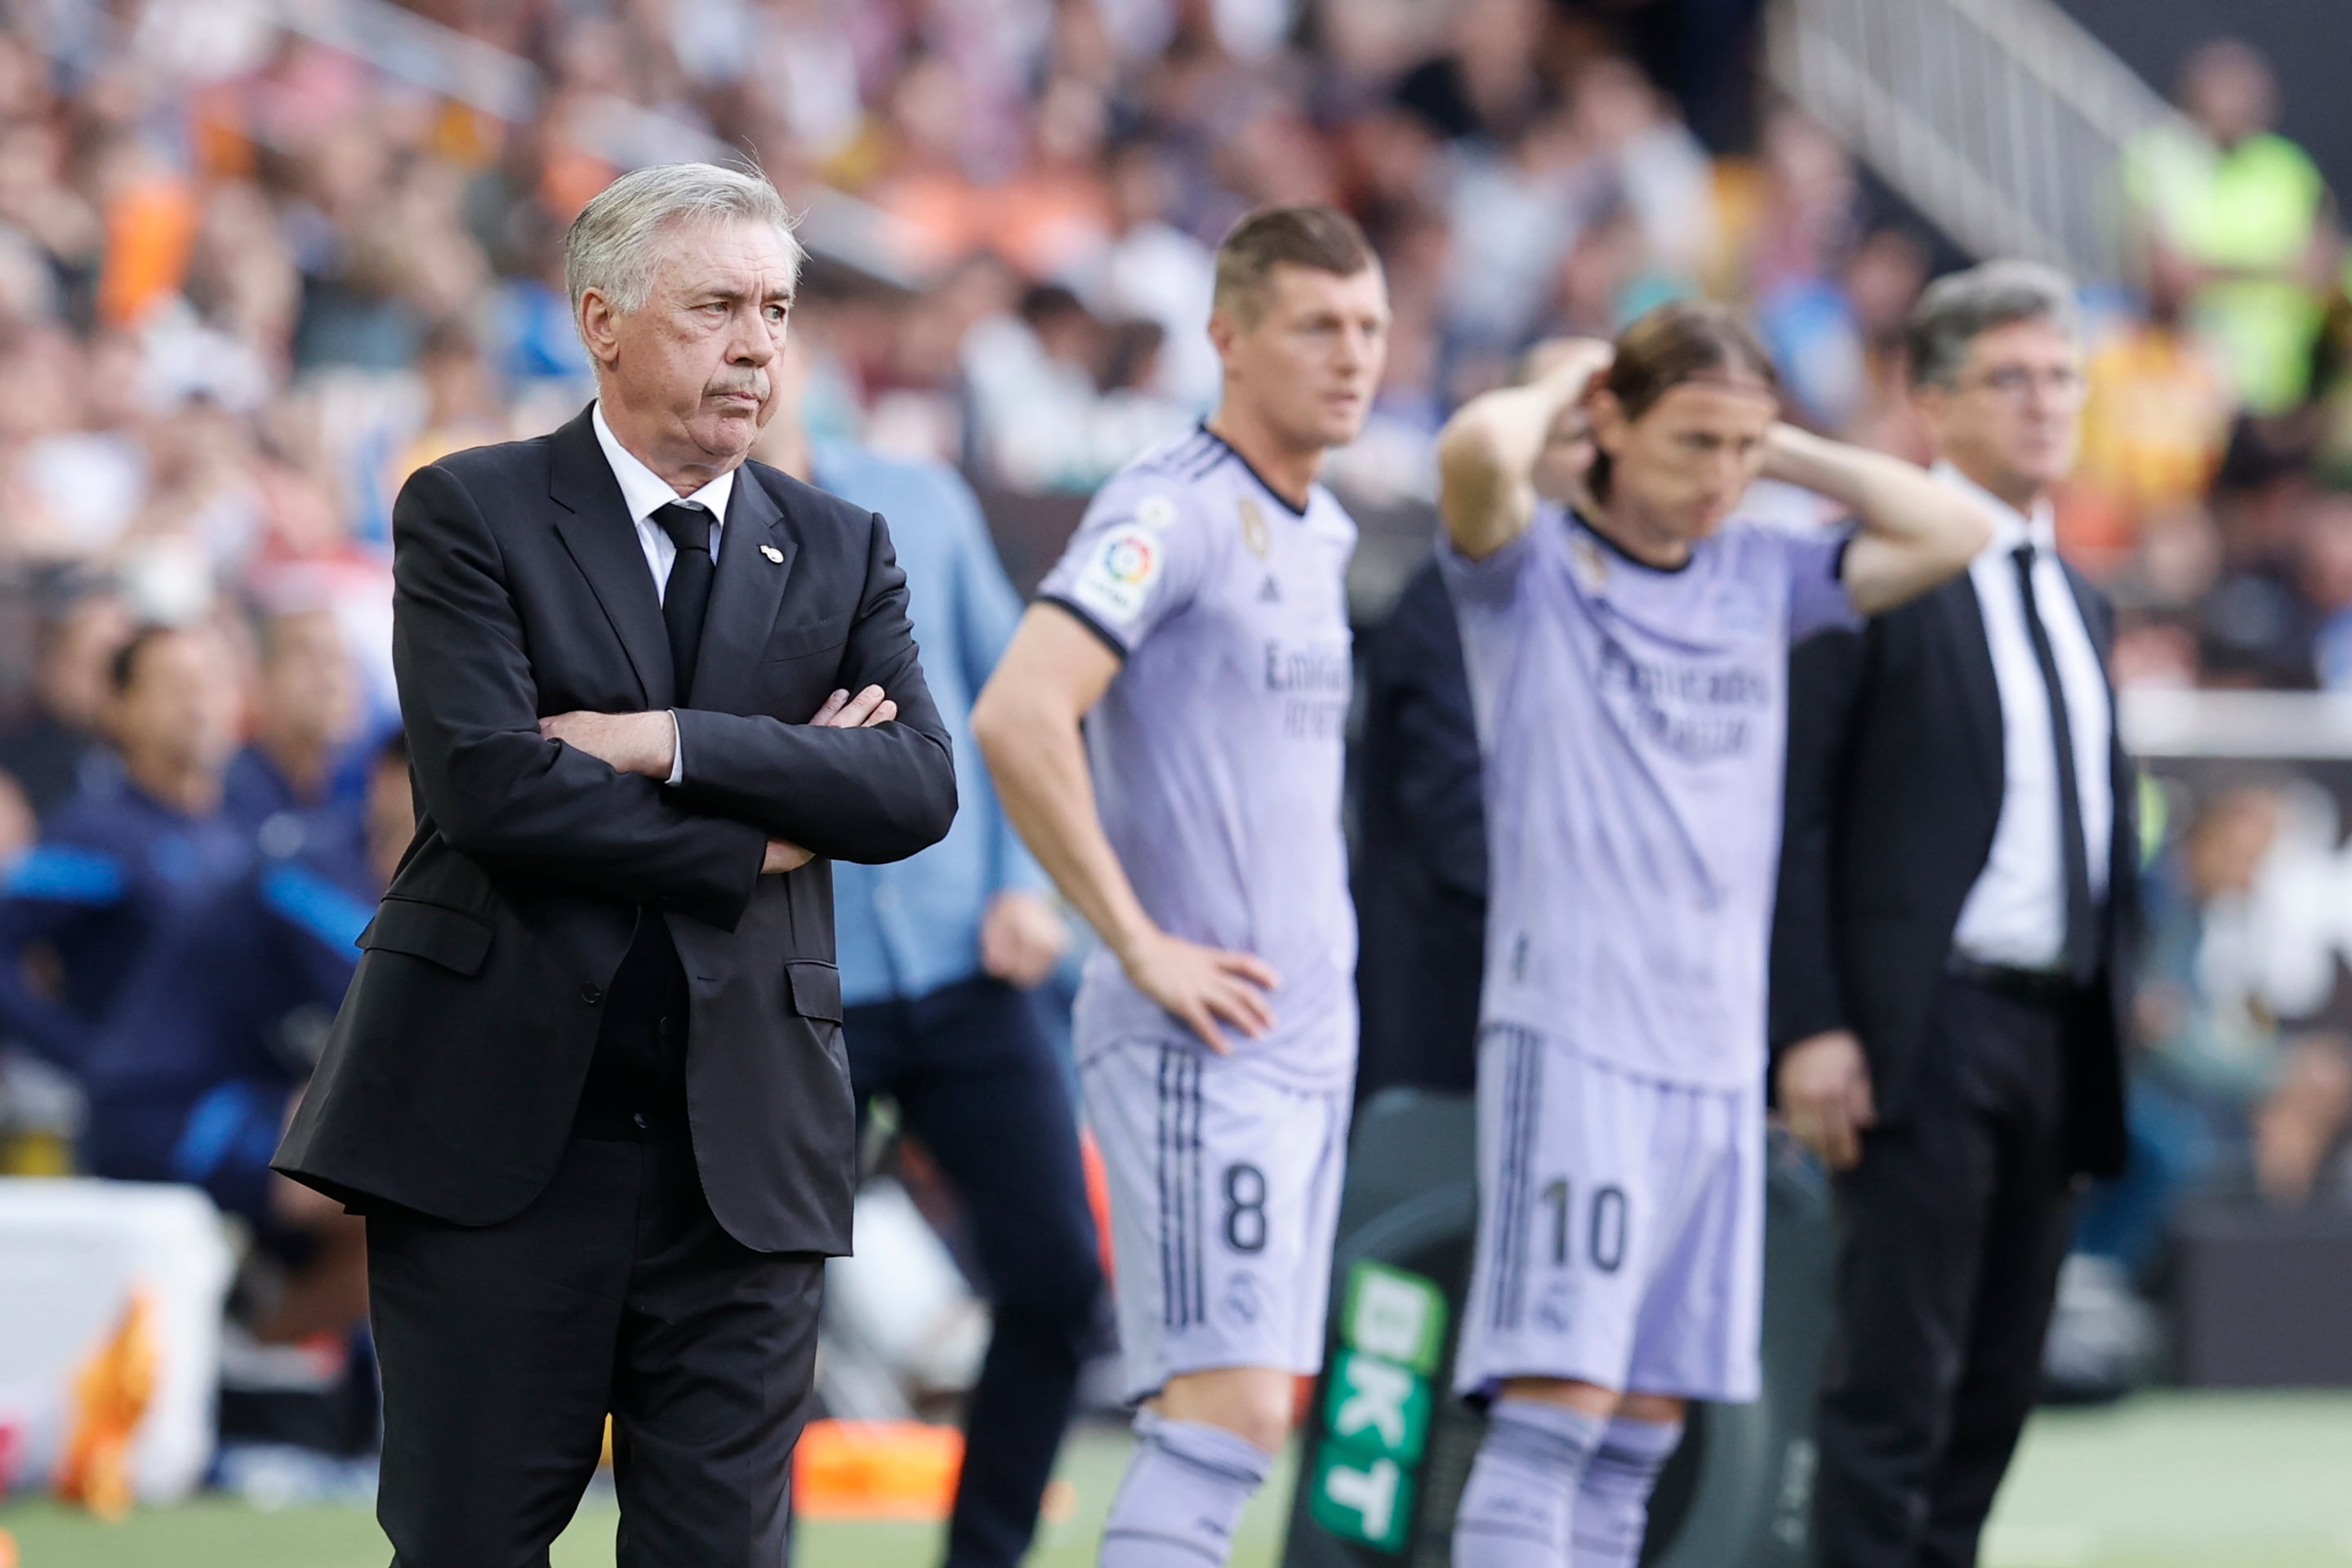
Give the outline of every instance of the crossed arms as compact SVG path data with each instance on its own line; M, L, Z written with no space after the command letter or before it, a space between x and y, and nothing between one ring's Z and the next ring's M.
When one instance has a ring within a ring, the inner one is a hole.
M488 866L596 895L658 904L732 930L762 872L791 870L814 855L877 861L905 858L945 835L956 798L947 737L924 685L908 621L906 584L878 518L869 539L865 583L839 671L845 692L807 723L679 709L676 722L694 774L676 789L664 784L671 763L669 714L562 714L542 721L530 652L498 542L465 485L446 468L426 467L404 486L394 511L394 664L421 797L451 847Z

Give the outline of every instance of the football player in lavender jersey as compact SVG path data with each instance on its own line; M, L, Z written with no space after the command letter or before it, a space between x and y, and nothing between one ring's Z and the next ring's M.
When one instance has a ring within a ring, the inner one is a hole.
M1678 303L1637 320L1617 342L1560 354L1536 383L1481 396L1459 411L1440 439L1444 564L1457 605L1485 765L1492 887L1479 1065L1482 1217L1455 1382L1490 1403L1490 1423L1457 1511L1453 1561L1461 1568L1631 1568L1639 1559L1651 1488L1679 1439L1685 1400L1752 1400L1759 1384L1766 959L1780 823L1788 648L1809 632L1885 610L1963 570L1989 534L1986 517L1908 463L1824 441L1777 422L1777 378L1754 337L1722 310ZM1852 514L1852 527L1794 531L1733 518L1739 498L1761 477L1815 490ZM1549 455L1585 426L1595 447L1591 470L1573 491Z
M1109 1176L1123 1362L1140 1441L1105 1529L1105 1568L1194 1568L1226 1558L1235 1521L1290 1430L1293 1376L1318 1370L1356 1052L1355 931L1341 824L1342 751L1351 670L1344 578L1357 531L1317 478L1326 452L1357 436L1381 372L1389 316L1383 276L1360 229L1336 210L1301 206L1264 210L1243 219L1219 249L1211 332L1225 374L1221 406L1195 435L1144 454L1099 492L975 707L972 724L1009 816L1046 870L1102 937L1076 1003L1076 1042L1085 1106Z

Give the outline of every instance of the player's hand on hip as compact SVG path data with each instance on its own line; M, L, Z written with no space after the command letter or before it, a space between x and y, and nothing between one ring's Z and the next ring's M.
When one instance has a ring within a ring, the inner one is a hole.
M1831 1171L1849 1170L1860 1160L1862 1133L1876 1122L1867 1058L1857 1037L1850 1031L1837 1030L1809 1037L1782 1052L1776 1072L1779 1105L1791 1134L1821 1158Z
M872 727L891 722L898 717L898 709L878 685L869 685L854 695L843 689L835 690L808 722L814 727L856 728Z
M574 710L539 719L539 730L544 738L560 742L600 759L619 773L641 774L666 781L672 772L676 738L675 721L667 710L622 714Z
M814 858L813 851L785 840L771 839L766 843L761 875L782 874L796 870Z
M980 952L985 973L1024 991L1044 982L1060 961L1068 945L1069 932L1061 914L1050 901L1032 892L1015 889L999 892L987 905L980 928Z
M1272 1027L1275 1016L1265 994L1279 986L1279 978L1271 967L1254 955L1204 946L1156 931L1121 955L1126 973L1138 988L1193 1030L1210 1049L1221 1055L1231 1053L1221 1026L1230 1026L1250 1039L1259 1038Z

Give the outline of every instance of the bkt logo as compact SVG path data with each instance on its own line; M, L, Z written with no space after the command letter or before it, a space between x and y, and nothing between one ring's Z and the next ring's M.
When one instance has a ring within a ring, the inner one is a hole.
M1447 1305L1440 1288L1418 1275L1365 1261L1350 1270L1340 1329L1341 1347L1332 1364L1324 1414L1325 1434L1315 1457L1310 1507L1313 1518L1330 1533L1392 1553L1402 1550L1412 1522L1412 1485L1409 1473L1421 1458L1428 1440L1433 1397L1431 1383L1445 1342Z

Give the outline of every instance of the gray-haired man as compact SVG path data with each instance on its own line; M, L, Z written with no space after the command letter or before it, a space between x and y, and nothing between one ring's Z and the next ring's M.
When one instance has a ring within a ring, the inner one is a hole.
M1999 262L1938 281L1923 299L1911 329L1916 399L1938 447L1940 477L1982 502L1996 533L1967 574L1854 632L1832 633L1801 648L1792 661L1787 816L1769 991L1776 1091L1790 1127L1839 1174L1839 1322L1821 1404L1816 1546L1822 1568L1951 1568L1976 1561L1978 1539L2031 1404L2078 1174L2113 1173L2123 1159L2120 1052L2135 903L2132 772L2116 742L2104 662L2114 626L2107 602L2055 554L2049 494L2074 462L2083 383L2071 287L2044 268Z
M811 1384L824 1256L848 1250L855 1129L835 953L830 860L897 860L941 838L956 805L949 742L919 668L903 579L880 518L744 458L768 415L801 256L781 198L762 179L702 164L627 174L583 210L566 250L575 322L596 366L598 402L549 437L458 453L412 476L394 510L394 653L420 816L278 1168L364 1213L385 1422L379 1514L403 1568L541 1566L596 1468L606 1413L613 1415L624 1568L782 1563L786 1476Z

